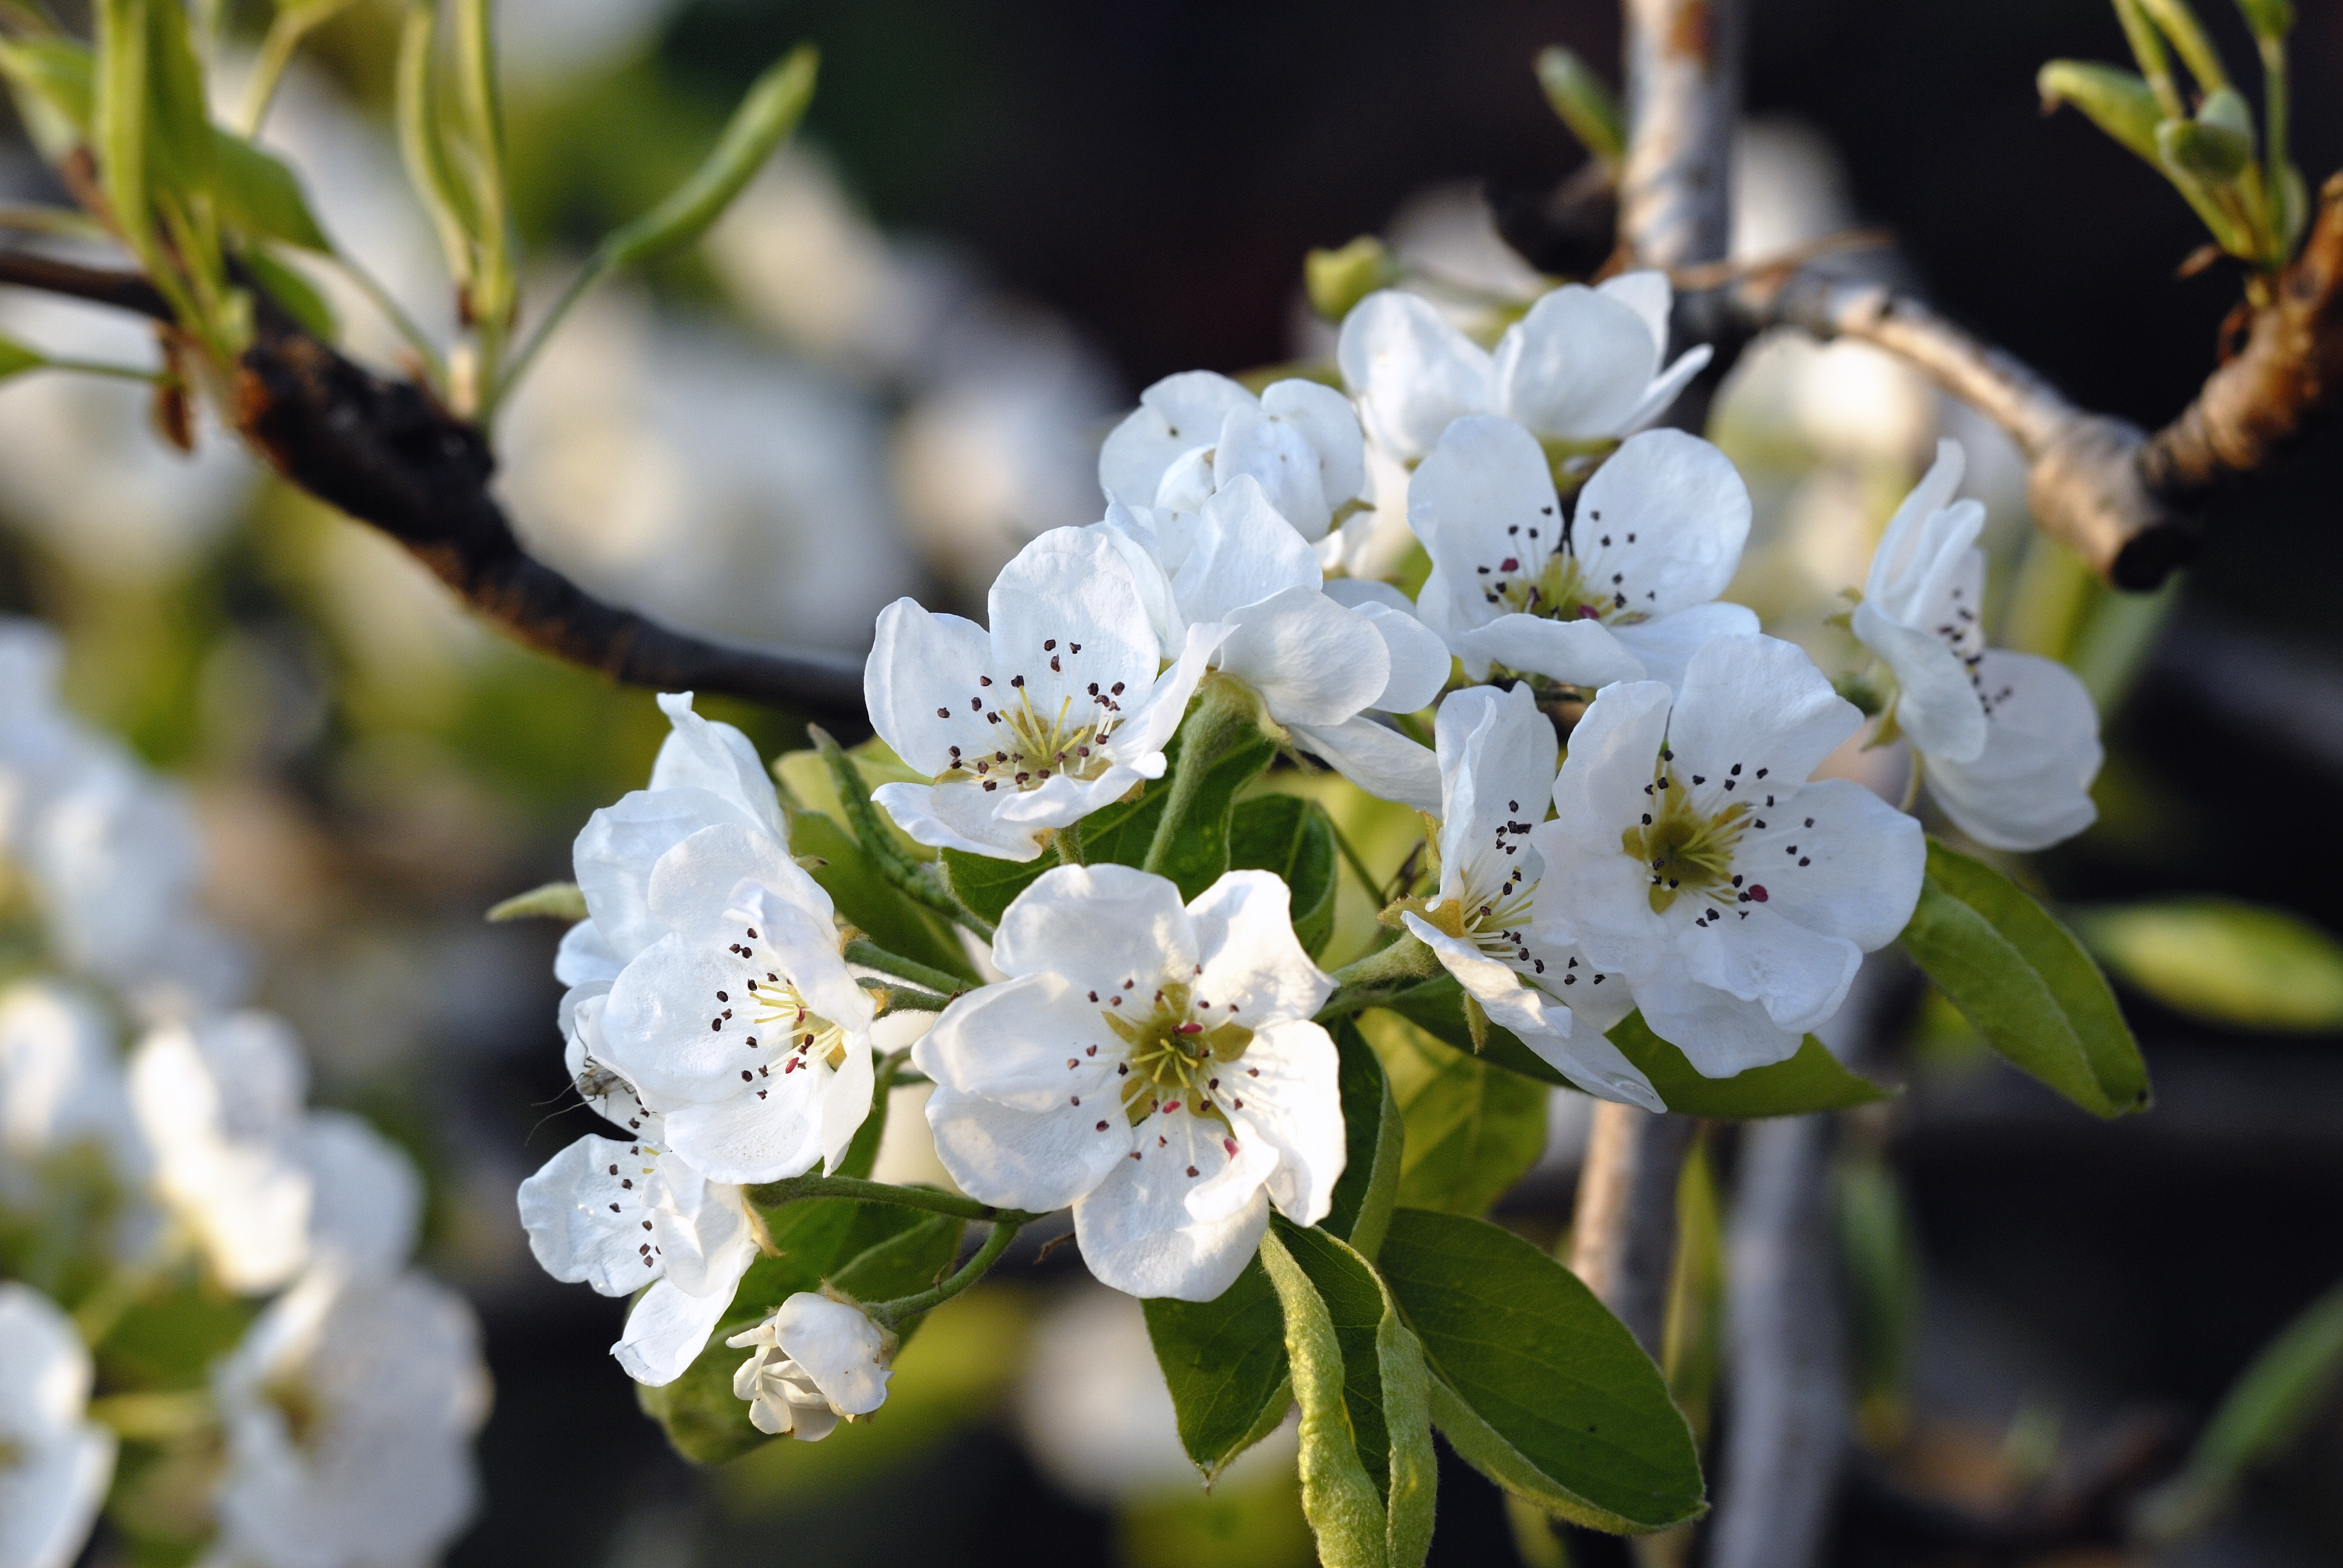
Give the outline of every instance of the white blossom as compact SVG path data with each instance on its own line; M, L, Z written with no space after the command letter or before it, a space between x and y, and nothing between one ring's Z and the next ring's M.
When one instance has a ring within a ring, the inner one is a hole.
M1734 577L1749 528L1752 505L1731 460L1707 441L1673 430L1648 431L1627 439L1584 485L1565 517L1544 455L1530 431L1509 418L1471 415L1452 423L1411 481L1410 520L1434 563L1418 599L1423 620L1444 636L1472 679L1485 678L1493 666L1592 689L1614 681L1650 678L1675 683L1692 652L1713 637L1757 631L1757 617L1741 606L1715 602Z
M1091 532L1112 544L1131 565L1162 651L1187 645L1202 627L1215 628L1211 658L1215 670L1251 688L1298 746L1319 756L1370 793L1429 809L1438 803L1438 768L1431 751L1368 717L1370 712L1411 713L1433 703L1446 682L1450 663L1443 642L1414 618L1403 597L1382 586L1342 579L1328 585L1314 553L1249 475L1238 475L1192 513L1112 507Z
M627 1081L645 1107L660 1117L664 1144L714 1182L759 1182L800 1174L820 1161L835 1164L870 1110L874 1078L870 1034L875 1006L845 966L831 900L775 839L740 825L703 827L659 856L648 878L644 915L656 938L639 950L612 981L599 1013L600 1062Z
M1628 436L1659 417L1711 357L1706 345L1692 348L1662 371L1672 297L1664 273L1640 270L1591 288L1573 284L1545 294L1501 337L1493 354L1478 347L1422 297L1393 289L1368 295L1343 321L1337 358L1373 442L1409 463L1433 451L1453 419L1473 414L1497 414L1520 422L1542 441L1583 445Z
M913 1049L913 1063L938 1084L926 1110L940 1157L960 1188L984 1202L1041 1212L1071 1204L1083 1259L1101 1281L1132 1295L1200 1301L1219 1296L1254 1252L1272 1203L1301 1225L1323 1218L1346 1157L1333 1043L1311 1017L1333 989L1292 936L1285 883L1266 871L1230 871L1184 909L1172 881L1126 867L1101 864L1048 870L1003 911L991 958L1009 979L957 998Z
M307 1253L312 1262L329 1262L352 1280L387 1280L404 1269L414 1252L422 1216L423 1185L408 1156L360 1117L338 1111L313 1111L305 1118L297 1138L297 1153L310 1181Z
M1141 393L1140 407L1123 419L1104 443L1099 457L1100 483L1109 500L1130 507L1192 513L1241 474L1254 478L1273 508L1312 544L1325 538L1337 513L1360 497L1366 485L1363 442L1357 417L1342 393L1309 379L1284 379L1268 386L1258 397L1228 377L1205 370L1165 377Z
M534 1255L550 1275L566 1282L588 1282L601 1295L622 1296L643 1291L612 1353L635 1380L653 1386L671 1382L691 1364L732 1302L739 1282L759 1251L744 1195L738 1186L711 1182L675 1154L649 1142L588 1135L566 1147L519 1187L519 1211Z
M14 1197L18 1176L50 1157L87 1143L102 1151L115 1176L126 1186L143 1182L152 1164L131 1109L112 1028L99 1008L87 998L53 980L32 980L0 992L0 1200Z
M1086 530L1062 528L1040 536L1006 567L989 593L990 631L959 617L932 614L910 598L882 611L865 677L868 708L879 734L910 766L932 776L933 784L888 783L872 797L917 841L1016 860L1034 859L1051 830L1072 824L1165 771L1164 750L1225 628L1197 626L1185 631L1160 678L1157 637L1131 565L1109 540Z
M1436 896L1401 915L1408 930L1426 944L1497 1025L1512 1031L1542 1058L1591 1094L1657 1111L1665 1107L1647 1079L1602 1033L1634 1009L1627 984L1587 962L1568 934L1568 920L1546 885L1543 848L1561 829L1544 819L1556 775L1557 745L1553 727L1524 684L1504 691L1484 686L1453 693L1439 709L1435 733L1443 784L1439 847L1442 879Z
M24 1284L0 1280L0 1568L66 1568L78 1558L109 1486L116 1453L113 1433L85 1419L93 1375L92 1361L69 1316L45 1296Z
M1804 1035L1836 1013L1864 954L1891 941L1908 921L1920 890L1926 849L1918 824L1848 780L1809 781L1815 768L1863 722L1798 648L1767 637L1715 638L1690 659L1678 697L1656 680L1605 687L1575 729L1554 792L1561 830L1544 840L1546 871L1588 960L1625 976L1646 1022L1707 1076L1726 1076L1795 1054Z
M826 1437L840 1422L873 1413L885 1400L896 1338L856 1306L813 1292L792 1294L761 1323L726 1341L729 1347L754 1351L735 1374L735 1396L750 1402L750 1420L759 1432L815 1442Z
M217 1561L252 1568L384 1568L432 1562L461 1529L475 1507L477 1489L467 1450L490 1401L477 1322L464 1300L417 1273L355 1282L329 1265L312 1271L263 1311L236 1349L214 1370L213 1385L226 1432L227 1462L215 1504L221 1532L214 1549Z
M308 1260L313 1187L304 1140L305 1064L290 1029L270 1015L250 1011L156 1029L141 1040L132 1055L128 1078L131 1103L156 1159L156 1190L165 1203L193 1233L220 1283L240 1294L270 1292L288 1282Z
M2081 831L2097 818L2088 791L2103 759L2096 708L2079 678L2055 659L1986 648L1980 618L1986 560L1976 542L1985 522L1985 508L1974 499L1952 501L1965 469L1966 455L1957 442L1944 440L1933 467L1895 514L1880 543L1851 624L1856 636L1885 663L1896 684L1892 713L1897 727L1921 757L1923 778L1938 806L1972 838L1995 849L2040 849Z

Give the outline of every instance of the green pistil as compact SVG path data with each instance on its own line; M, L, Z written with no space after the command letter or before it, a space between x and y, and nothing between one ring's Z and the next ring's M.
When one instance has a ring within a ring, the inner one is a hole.
M1159 1109L1177 1102L1197 1116L1226 1123L1226 1118L1212 1097L1214 1071L1241 1059L1252 1041L1253 1030L1230 1020L1209 1026L1190 1017L1192 992L1188 985L1173 984L1158 990L1151 1011L1131 1017L1114 1010L1101 1013L1109 1026L1130 1048L1121 1095L1129 1121L1134 1126Z
M1732 882L1732 854L1752 809L1748 803L1736 801L1713 816L1704 816L1692 803L1690 792L1670 769L1663 768L1654 781L1654 810L1644 814L1642 824L1626 829L1622 836L1623 848L1645 867L1650 878L1648 901L1654 913L1665 913L1681 891L1727 898Z

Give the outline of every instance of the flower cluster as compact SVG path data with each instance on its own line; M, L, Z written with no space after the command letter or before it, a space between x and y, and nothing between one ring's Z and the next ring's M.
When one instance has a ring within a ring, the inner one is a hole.
M1475 1036L1500 1028L1588 1094L1662 1111L1653 1077L1607 1036L1633 1012L1700 1074L1721 1079L1787 1059L1841 1007L1863 958L1903 931L1920 895L1926 849L1918 820L1825 766L1868 722L1805 652L1725 601L1752 521L1747 490L1716 447L1654 423L1707 356L1662 362L1671 298L1656 273L1547 295L1486 351L1409 294L1371 295L1342 328L1338 387L1294 378L1254 389L1204 371L1160 381L1103 445L1100 520L1034 538L992 582L985 626L900 599L880 614L864 684L890 779L871 789L844 755L826 753L863 873L894 883L929 938L965 943L966 982L858 937L791 848L783 801L744 736L663 697L672 727L646 789L594 815L575 847L581 919L560 945L568 1074L618 1135L581 1138L522 1186L521 1207L538 1260L558 1278L638 1298L613 1352L636 1379L663 1386L722 1345L752 1352L730 1384L755 1432L814 1439L880 1408L900 1324L988 1267L1017 1223L1062 1209L1091 1271L1132 1296L1204 1302L1223 1293L1261 1248L1272 1210L1301 1227L1327 1219L1348 1162L1341 1050L1323 1024L1371 1004L1370 983L1443 987ZM1910 739L1946 817L1986 844L2036 847L2087 823L2097 722L2071 675L1978 645L1976 504L1951 504L1959 455L1951 448L1890 525L1852 630L1880 663L1848 686L1889 694L1868 743ZM927 1293L865 1304L844 1292L751 1288L773 1217L803 1194L871 1191L842 1165L904 1060L934 1086L924 1114L935 1153L963 1197L882 1187L890 1201L991 1222L986 1251ZM1427 816L1429 863L1382 911L1386 944L1339 976L1321 972L1280 873L1229 865L1235 792L1281 754ZM1422 548L1414 590L1350 574L1360 518L1403 515ZM897 1016L928 1024L892 1050L873 1041Z
M132 1308L200 1288L270 1300L207 1366L204 1388L151 1396L184 1409L170 1432L134 1427L136 1441L220 1445L226 1459L209 1499L217 1560L270 1568L427 1559L455 1536L475 1503L468 1445L488 1406L476 1321L462 1300L409 1267L423 1206L421 1181L407 1157L355 1115L306 1108L306 1063L290 1029L267 1013L236 1010L234 955L191 910L201 847L186 806L113 743L88 731L55 703L55 640L37 627L0 624L0 873L12 939L63 972L35 970L0 989L0 1262L12 1273L35 1261L45 1288L0 1282L0 1519L10 1562L67 1563L78 1551L114 1479L116 1435L93 1417L91 1351ZM83 1215L77 1237L42 1236L43 1216Z

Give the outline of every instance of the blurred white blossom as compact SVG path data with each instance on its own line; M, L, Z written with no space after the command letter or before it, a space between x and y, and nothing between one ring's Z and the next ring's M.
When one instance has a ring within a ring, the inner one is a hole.
M113 1433L85 1418L93 1376L92 1362L70 1318L46 1297L21 1283L0 1280L0 1568L65 1568L80 1555L111 1479L116 1450Z

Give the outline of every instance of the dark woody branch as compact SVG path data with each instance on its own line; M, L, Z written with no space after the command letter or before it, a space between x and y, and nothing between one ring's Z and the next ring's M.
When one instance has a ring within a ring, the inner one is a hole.
M532 648L629 685L743 698L831 719L861 722L863 709L860 660L827 651L749 648L695 638L596 598L525 551L489 488L495 461L478 428L447 414L417 386L377 377L266 307L258 312L255 339L235 367L230 417L238 432L287 478L307 493L396 538L479 613ZM0 250L0 282L106 305L167 321L170 311L143 277Z

